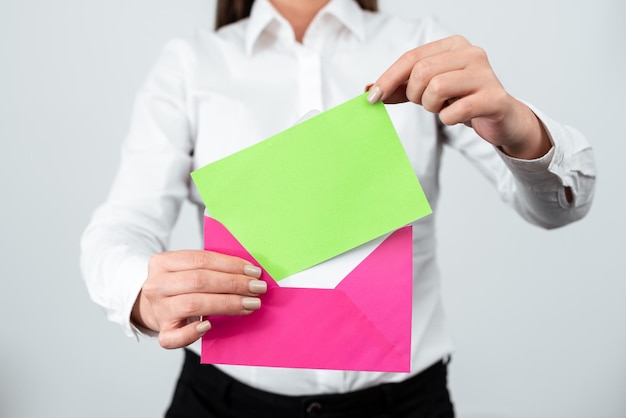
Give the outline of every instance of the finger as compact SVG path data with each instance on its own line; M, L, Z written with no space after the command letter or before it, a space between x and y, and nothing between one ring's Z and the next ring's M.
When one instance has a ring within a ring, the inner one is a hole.
M253 297L223 294L192 293L175 296L165 299L163 308L165 313L164 317L176 320L182 320L191 317L198 316L229 315L246 315L261 308L261 300L257 297Z
M465 97L476 91L476 85L473 79L466 76L463 71L459 70L441 74L431 79L420 98L422 106L427 110L433 113L438 113L455 101Z
M159 334L159 344L164 348L169 349L173 349L185 347L193 343L205 334L211 327L210 321L200 321L198 320L181 327L162 330Z
M169 278L161 283L163 295L170 296L189 293L202 293L223 294L244 295L251 296L266 293L267 289L267 283L261 280L255 279L246 275L226 273L204 269L188 270L169 273Z
M227 255L215 252L200 250L181 250L177 251L165 252L153 255L150 261L150 266L161 270L170 271L178 271L202 269L206 269L220 271L228 273L239 273L248 275L258 278L261 274L260 269L249 262L240 258Z
M384 101L393 94L402 84L407 82L416 63L425 58L460 48L469 44L465 38L457 35L423 45L405 53L384 72L378 79L372 88L368 100L373 103L380 100Z
M402 83L396 90L387 96L384 101L385 104L393 104L404 103L408 101L408 99L406 95L406 91L407 83ZM374 98L375 94L371 94L372 99L368 96L369 101L374 103L379 100ZM369 84L365 91L370 91L374 84Z
M461 75L460 70L465 70L471 61L470 48L460 48L452 51L449 51L422 59L415 64L410 75L406 90L406 96L409 101L418 104L423 104L422 97L425 91L432 83L434 79L451 72L455 72ZM455 87L453 85L446 87Z
M478 93L469 95L461 99L454 101L450 105L445 107L440 111L439 116L442 123L446 125L454 125L459 123L463 123L472 127L472 121L478 118L486 118L495 117L500 110L500 105L494 103L500 103L491 96L484 93Z

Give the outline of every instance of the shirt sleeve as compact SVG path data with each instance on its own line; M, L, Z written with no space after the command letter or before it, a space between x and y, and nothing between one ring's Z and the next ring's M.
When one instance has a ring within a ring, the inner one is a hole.
M523 160L510 157L482 139L471 129L462 125L444 128L447 143L461 152L494 184L503 200L510 205L525 219L533 224L545 228L556 228L581 219L590 209L594 193L596 173L596 168L592 149L585 137L574 128L559 123L549 118L536 108L529 106L537 116L547 131L553 146L545 156L534 160Z
M167 44L136 98L129 132L123 144L120 165L108 196L103 204L97 208L81 239L81 270L91 298L104 309L109 319L121 325L129 336L137 336L139 330L130 323L130 316L134 303L147 276L147 267L151 255L165 250L182 203L189 193L189 177L193 147L187 115L185 91L185 49L183 41L172 41Z

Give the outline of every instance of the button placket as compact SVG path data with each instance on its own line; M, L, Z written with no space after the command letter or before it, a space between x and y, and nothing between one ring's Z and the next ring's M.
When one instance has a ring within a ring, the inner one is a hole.
M303 114L313 109L323 111L321 62L319 54L306 46L300 45L297 51L299 70L299 114Z

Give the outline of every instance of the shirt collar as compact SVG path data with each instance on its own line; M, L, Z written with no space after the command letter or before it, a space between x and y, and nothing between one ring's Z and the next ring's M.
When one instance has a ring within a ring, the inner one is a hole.
M365 41L365 23L364 12L355 0L332 0L319 12L320 16L327 14L333 16L361 42Z
M355 0L331 0L318 14L312 22L313 25L320 18L325 15L329 15L333 16L360 41L365 40L365 28L363 11ZM275 21L280 24L288 25L288 23L278 12L268 0L255 0L252 7L245 36L245 49L247 54L250 55L258 39L271 23Z

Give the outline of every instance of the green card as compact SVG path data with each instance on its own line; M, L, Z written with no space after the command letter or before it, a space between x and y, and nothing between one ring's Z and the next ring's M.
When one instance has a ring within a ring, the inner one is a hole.
M361 95L252 146L203 167L191 173L210 216L223 224L276 281L320 263L412 222L431 213L431 209L383 104L372 105Z

